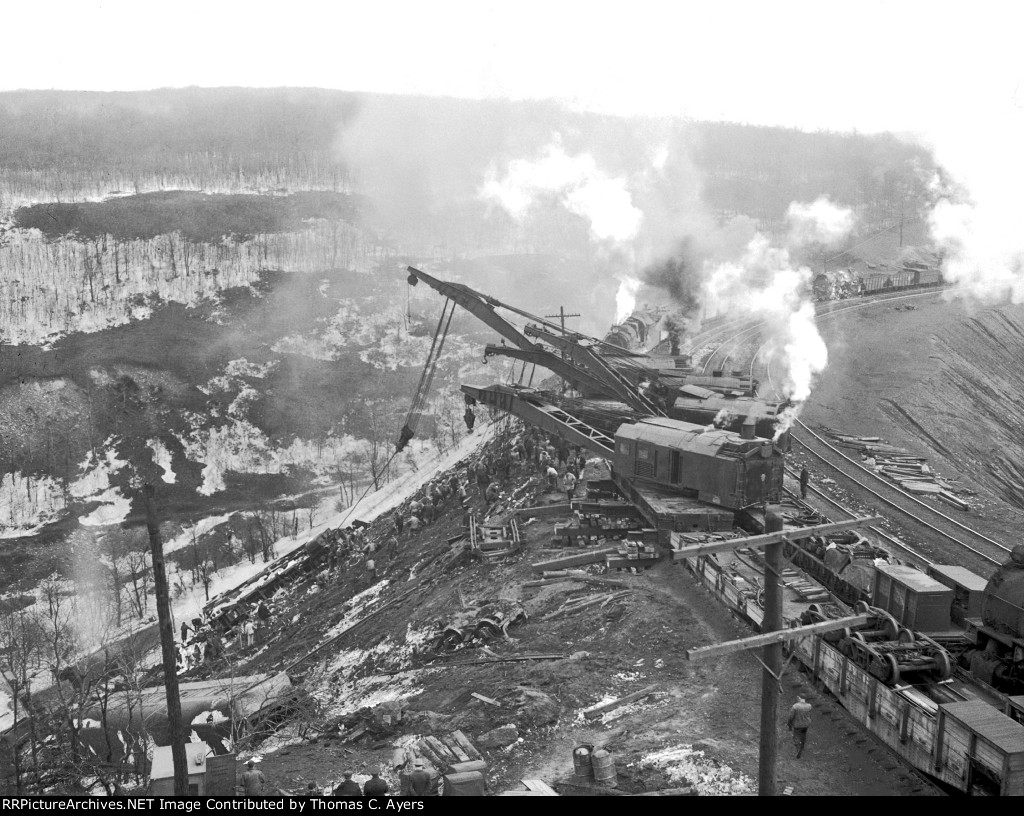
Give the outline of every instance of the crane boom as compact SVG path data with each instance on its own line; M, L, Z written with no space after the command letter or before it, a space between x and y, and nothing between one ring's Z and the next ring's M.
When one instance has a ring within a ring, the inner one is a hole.
M503 304L462 284L442 281L414 267L408 266L409 282L412 285L421 280L443 295L468 311L519 348L532 349L536 346L515 327L495 312L495 307Z
M414 285L421 280L440 293L449 298L473 314L519 348L532 349L535 345L510 323L495 312L495 308L501 308L556 331L563 332L561 326L475 290L467 285L440 280L412 266L408 266L409 284ZM617 356L647 357L600 340L575 332L568 334L608 348L610 354Z
M528 350L490 344L485 347L484 358L496 355L522 360L548 369L579 390L599 395L616 396L607 384L584 369L544 349L537 347Z
M638 412L656 416L665 416L665 412L659 408L645 396L617 370L607 362L594 350L572 338L555 335L534 326L528 326L525 330L528 335L536 337L565 352L574 364L584 367L604 384L604 388Z
M529 390L512 388L502 385L482 387L462 385L461 390L479 402L513 414L546 431L557 434L571 443L585 448L596 455L604 457L614 452L614 438L560 407L531 398Z

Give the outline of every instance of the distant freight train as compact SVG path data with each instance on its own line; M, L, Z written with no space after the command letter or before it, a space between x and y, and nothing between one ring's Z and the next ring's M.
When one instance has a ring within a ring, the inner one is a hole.
M818 274L811 285L815 301L822 302L887 292L939 286L943 284L943 277L939 268L916 262L906 262L901 269L888 272L861 274L841 270L836 272Z

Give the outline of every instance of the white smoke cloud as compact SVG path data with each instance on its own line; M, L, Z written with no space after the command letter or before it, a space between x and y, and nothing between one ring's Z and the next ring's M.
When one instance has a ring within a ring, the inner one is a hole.
M824 195L810 203L792 202L787 210L787 220L790 226L788 241L791 246L807 246L816 244L826 247L835 247L842 243L853 230L855 219L853 211L848 208L835 205Z
M745 316L763 321L764 355L766 360L782 368L781 381L775 386L797 405L810 395L815 376L827 367L828 357L827 348L816 327L814 307L809 295L813 272L809 267L794 262L789 249L773 246L767 237L758 233L749 241L738 259L708 266L700 297L708 314L727 312L737 317ZM832 241L841 241L853 226L852 219L829 218L829 234ZM804 230L805 239L820 244L821 231ZM814 204L790 207L790 212L806 213L814 211ZM842 235L837 226L846 223L847 233Z
M1022 79L1018 74L993 76L988 87L972 87L972 97L956 108L957 116L933 123L928 136L937 160L947 175L932 187L940 199L929 215L930 234L944 253L943 274L953 286L950 294L989 303L1005 301L1024 303L1024 235L1020 223L1020 191L1024 181L1024 102L1021 98Z
M616 323L620 323L624 320L635 310L637 294L642 284L641 280L631 277L625 277L621 282L616 294Z
M626 179L610 177L599 168L593 156L588 153L569 157L557 136L544 149L539 160L518 159L510 160L502 173L494 164L489 167L480 194L483 199L499 205L515 218L522 219L538 203L554 200L573 213L588 220L593 238L625 243L636 237L644 214L634 204Z

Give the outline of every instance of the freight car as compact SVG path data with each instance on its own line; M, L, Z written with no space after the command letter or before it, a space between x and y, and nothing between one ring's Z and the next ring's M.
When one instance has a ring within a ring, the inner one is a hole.
M902 269L889 272L878 273L860 276L859 294L866 295L884 292L897 291L941 285L942 281L941 271L933 268L917 268L903 267Z
M931 565L927 573L905 564L876 562L867 598L852 604L857 612L871 614L873 619L860 627L797 639L792 646L793 657L868 730L908 763L953 789L971 794L1024 795L1024 671L1024 641L1021 637L1024 617L1024 546L1019 546L987 582L959 566ZM683 559L698 581L733 612L759 627L764 615L755 589L764 578L748 557L739 557L727 567L708 555ZM813 589L803 578L792 576L785 582L784 613L791 625L811 623L849 613L836 602L807 601ZM819 589L812 597L828 597Z

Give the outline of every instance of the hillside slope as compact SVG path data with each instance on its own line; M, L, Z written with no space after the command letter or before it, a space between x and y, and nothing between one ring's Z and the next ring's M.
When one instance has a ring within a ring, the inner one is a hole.
M1024 513L1024 310L1017 306L978 307L959 301L947 302L940 291L925 297L844 314L821 324L831 359L802 415L805 422L856 435L876 435L925 457L939 474L978 495L971 497L972 511L957 514L961 519L1010 546L1018 540Z
M572 775L572 750L576 745L607 741L616 758L620 791L635 792L692 784L702 793L748 793L755 789L760 668L744 654L696 665L685 660L687 647L744 635L696 585L684 570L664 563L640 573L582 574L580 578L533 588L531 563L552 555L552 532L565 516L538 518L523 525L523 551L491 567L471 559L465 550L461 509L449 499L437 520L419 533L403 532L393 556L387 544L394 520L390 514L373 523L369 537L384 544L374 555L381 581L370 581L362 553L352 553L326 582L311 576L274 595L272 621L254 648L242 649L231 638L225 661L196 669L202 677L284 669L300 677L320 705L317 713L246 749L263 759L261 767L274 786L297 791L309 784L334 785L346 769L365 779L366 767L381 764L394 791L398 782L390 762L393 747L460 728L486 756L491 790L519 787L520 778L540 777L554 783ZM815 720L814 763L797 763L783 750L779 775L802 794L906 793L921 786L861 745L851 746L823 700ZM482 604L524 609L528 617L508 628L508 637L446 649L435 645L447 625L466 621ZM514 465L491 512L494 519L511 509L565 500L527 465ZM582 709L655 685L656 694L587 721ZM479 453L499 459L519 432L515 423ZM569 598L602 598L610 592L626 594L574 611L560 611ZM474 485L469 494L470 510L482 513L485 505ZM791 703L801 680L789 678L781 704ZM463 479L475 456L451 471ZM601 475L596 459L587 470Z

